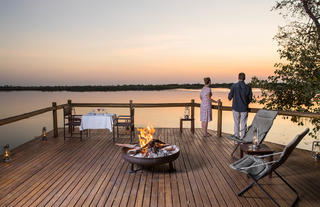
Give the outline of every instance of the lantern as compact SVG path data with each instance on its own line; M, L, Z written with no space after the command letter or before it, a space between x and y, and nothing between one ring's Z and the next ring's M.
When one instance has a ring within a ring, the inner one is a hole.
M258 148L258 129L257 127L254 131L253 143L251 144L253 144L252 147L254 149Z
M313 141L312 146L312 154L314 159L317 160L320 158L320 141Z
M43 127L42 130L42 141L47 141L47 136L46 127Z
M189 119L190 115L190 107L185 107L184 112L184 117L185 119Z
M10 155L9 146L7 143L4 147L3 154L3 161L5 162L9 162L10 160Z

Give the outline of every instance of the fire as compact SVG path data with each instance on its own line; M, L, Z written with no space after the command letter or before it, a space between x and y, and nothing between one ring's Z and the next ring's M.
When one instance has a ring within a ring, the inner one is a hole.
M147 126L146 128L140 129L136 129L140 132L139 137L139 144L141 148L144 148L149 142L153 140L153 135L155 132L155 130L153 126Z
M133 156L137 158L156 158L169 156L178 152L179 152L179 148L175 145L168 144L160 140L160 136L154 137L155 131L154 127L150 125L145 128L138 128L137 131L139 131L139 145L133 144L121 144L117 143L118 146L123 147L125 151L124 152L131 156Z

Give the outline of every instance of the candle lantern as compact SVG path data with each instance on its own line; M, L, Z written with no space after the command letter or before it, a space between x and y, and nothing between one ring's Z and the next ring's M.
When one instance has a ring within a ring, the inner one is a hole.
M254 133L252 147L254 149L258 148L258 130L257 127L254 131Z
M184 112L184 117L185 119L189 119L191 115L190 114L191 110L190 112L190 107L185 107Z
M3 154L3 161L5 162L9 162L10 160L10 153L9 146L7 143L4 147Z
M312 155L315 160L319 160L320 158L320 141L313 141L312 146Z
M47 141L47 136L46 127L43 127L42 130L42 141Z

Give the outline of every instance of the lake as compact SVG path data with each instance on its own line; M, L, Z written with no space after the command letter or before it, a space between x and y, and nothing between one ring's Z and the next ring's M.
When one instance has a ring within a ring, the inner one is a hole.
M65 104L69 98L72 102L121 103L128 103L130 99L134 102L160 103L181 102L189 102L193 99L200 104L199 94L200 90L193 90L177 89L175 90L153 91L132 91L110 92L50 92L28 91L4 92L0 92L0 100L1 106L0 119L28 112L50 106L55 102L58 104ZM5 144L9 144L11 149L30 140L41 134L42 127L46 126L48 130L52 130L52 111L41 115L6 125L0 127L0 139L1 151ZM135 126L144 128L147 124L151 124L155 127L179 128L179 118L183 116L184 112L184 108L180 108L137 108L135 112ZM312 127L309 123L308 119L305 119L305 126L298 126L282 116L278 116L273 125L265 140L276 143L285 145L297 134L301 132L307 127ZM233 133L233 121L232 112L223 112L223 118L222 131L226 133ZM227 95L230 89L213 89L213 99L222 99L223 105L231 106L231 102L227 100ZM299 144L298 148L310 150L313 139L308 136ZM129 114L128 108L104 108L107 112L119 114ZM213 110L213 121L209 123L209 129L217 130L217 110ZM92 111L93 108L76 108L76 114L83 114ZM196 127L200 129L201 125L199 119L199 108L195 108ZM58 110L58 121L59 127L62 127L63 118L62 114L62 110ZM248 125L250 125L255 114L249 112ZM250 107L262 107L257 104L250 104ZM253 94L259 94L259 90L255 89ZM191 127L186 122L184 127Z

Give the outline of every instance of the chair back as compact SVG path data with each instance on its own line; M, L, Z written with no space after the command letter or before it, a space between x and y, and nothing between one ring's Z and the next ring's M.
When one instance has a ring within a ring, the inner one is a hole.
M255 135L257 135L256 133L258 132L258 145L260 145L262 143L273 124L274 120L279 112L275 111L262 109L260 109L256 114L243 139L246 142L252 142Z
M292 152L296 147L299 143L309 131L309 128L307 128L300 134L296 135L296 137L284 148L278 161L271 165L271 170L274 170L283 164L288 158Z
M68 120L70 122L74 121L76 122L80 122L81 120L81 115L75 115L75 111L74 108L73 108L70 106L64 106L63 109L63 114L64 120Z
M72 116L72 107L68 106L64 106L66 107L63 107L63 113L64 121L67 120L69 121L67 122L71 122Z
M70 106L67 106L63 107L63 110L64 116L68 116L72 115L72 108Z

